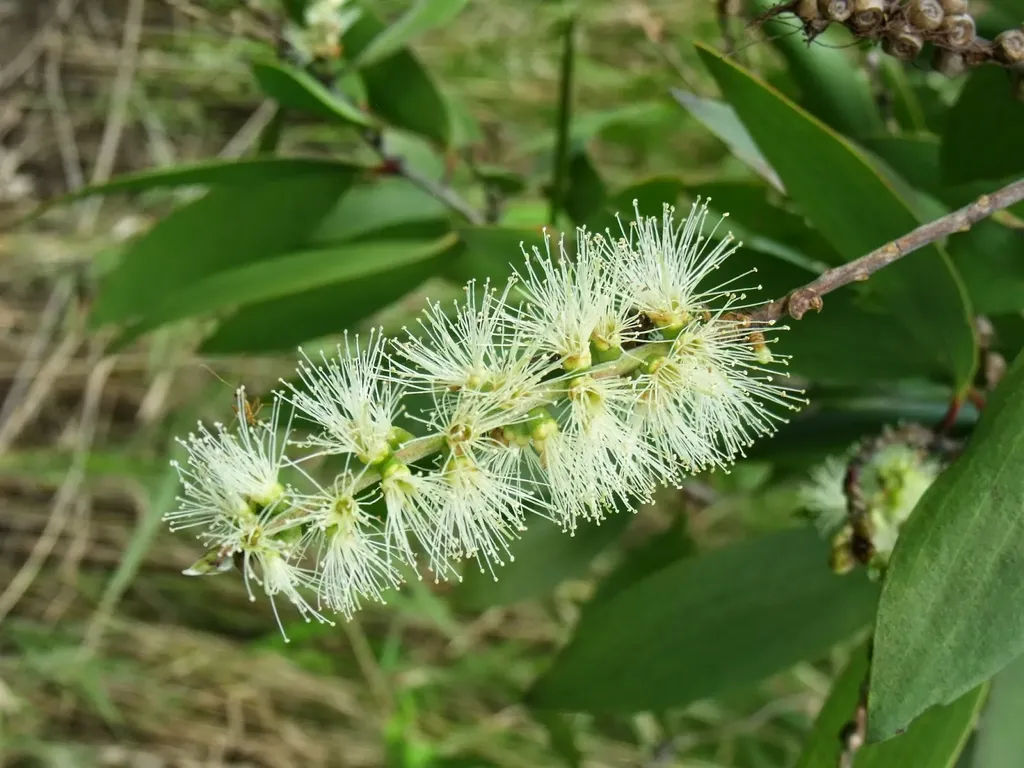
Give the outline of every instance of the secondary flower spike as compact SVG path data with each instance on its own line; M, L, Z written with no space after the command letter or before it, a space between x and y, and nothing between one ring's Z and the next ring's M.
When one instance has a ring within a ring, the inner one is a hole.
M189 456L179 469L184 489L177 508L166 516L173 529L193 529L208 551L186 574L214 574L240 564L248 584L261 584L277 611L276 598L288 599L306 619L326 620L323 610L348 617L365 602L380 602L407 577L460 578L460 562L470 559L496 579L503 564L514 558L520 532L543 517L571 533L581 524L646 502L660 485L677 485L695 472L728 466L805 402L800 392L785 385L784 357L768 351L782 327L749 319L752 270L730 269L729 257L740 248L720 222L707 232L708 203L698 201L681 221L667 204L659 218L637 215L616 234L576 230L573 249L563 236L526 255L526 262L502 288L469 282L463 302L449 308L432 302L405 339L391 340L377 328L363 338L347 335L334 356L304 357L286 392L276 393L269 421L257 422L240 393L238 425L205 427L182 442ZM305 436L289 442L292 410ZM323 470L343 466L333 479Z

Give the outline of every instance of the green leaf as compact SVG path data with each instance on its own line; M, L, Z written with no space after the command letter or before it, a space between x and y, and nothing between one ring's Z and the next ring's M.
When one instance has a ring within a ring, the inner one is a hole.
M442 145L449 144L451 130L446 101L418 60L406 49L401 49L388 57L360 69L371 111L389 124L425 136ZM385 30L385 25L364 8L358 20L348 29L343 38L343 47L349 59L357 59L373 40Z
M596 556L614 542L633 516L624 511L610 517L600 525L587 524L582 526L571 536L554 523L539 521L530 527L515 544L515 559L502 568L497 580L488 573L471 567L466 570L463 581L456 589L458 604L471 609L482 609L546 595L564 581L583 574Z
M1024 104L1014 98L1008 73L997 67L978 67L970 75L956 103L949 112L941 144L941 166L946 183L957 184L983 179L1000 179L1020 174L1024 169L1024 143L1019 139L1024 133Z
M467 4L467 0L419 0L412 8L374 37L366 47L362 49L352 62L352 66L359 68L371 65L392 56L419 35L431 29L443 26L455 19Z
M730 151L779 192L784 192L783 182L754 142L754 140L732 106L722 102L700 97L674 88L672 92L674 97L693 117L729 147Z
M278 102L282 107L312 114L333 121L366 128L375 127L375 122L372 117L349 102L340 94L333 93L309 74L297 69L283 64L267 62L255 62L253 66L254 75L264 93Z
M705 46L697 46L702 59L785 185L788 193L808 219L846 260L854 259L916 228L919 223L906 203L850 143L752 75ZM876 273L860 292L848 288L827 297L821 318L813 318L820 331L828 326L834 346L846 352L863 346L866 337L883 346L889 342L866 334L856 321L863 320L878 329L894 325L912 344L916 357L930 362L920 373L945 375L960 389L970 386L975 366L975 344L967 298L945 254L938 246L930 246ZM903 354L890 347L878 363ZM884 375L884 369L870 371L875 375Z
M544 727L548 734L549 741L552 751L560 757L563 764L569 768L582 768L583 762L583 755L577 743L576 732L571 717L563 714L545 711L537 711L532 713L535 719Z
M318 246L367 238L393 237L396 232L422 239L439 235L448 228L449 212L446 206L430 194L402 178L387 178L354 187L339 200L333 211L328 213L304 245Z
M675 563L630 586L584 613L572 640L529 694L529 703L542 708L596 712L627 712L667 709L748 686L804 660L815 658L871 621L878 590L859 574L841 578L828 571L826 549L815 532L801 529L782 531L751 539Z
M213 275L169 296L146 312L140 322L132 326L118 344L122 344L143 333L175 320L305 292L325 285L385 274L394 268L427 259L451 247L455 241L454 235L435 242L375 241L286 254Z
M680 510L677 518L667 530L652 537L642 545L627 551L622 561L598 585L594 595L585 607L588 611L601 602L607 600L642 579L694 553L694 540L689 536L685 510Z
M990 219L976 223L969 231L952 235L949 240L947 248L971 298L972 304L976 312L984 314L997 314L1011 312L1024 308L1024 230L1010 228Z
M836 768L842 748L840 735L846 723L852 719L857 703L861 687L868 673L867 643L856 648L844 670L834 682L830 693L818 715L795 768Z
M320 173L280 178L249 186L218 186L199 199L176 210L157 223L150 231L126 248L120 264L105 280L91 318L95 325L128 320L142 315L169 295L213 274L272 257L298 246L351 184L355 176L355 168L331 167Z
M744 231L738 233L738 237L746 243L759 247L758 238L765 238L802 255L798 263L809 268L820 270L826 265L843 263L843 259L820 233L811 228L803 216L771 201L772 190L763 184L741 181L717 181L691 187L689 191L694 195L698 194L708 200L714 210L728 213L729 219L722 226L739 227Z
M995 676L991 684L991 692L981 720L971 768L1019 768L1024 750L1024 730L1021 726L1021 714L1024 710L1024 655L1016 659Z
M882 87L886 89L891 100L892 115L905 132L910 133L929 130L928 112L921 102L920 94L911 84L906 63L884 55L881 61L880 73L882 80ZM869 132L857 133L858 137L868 135Z
M764 29L771 43L787 61L789 74L796 83L801 93L800 103L811 113L836 130L850 136L870 135L884 131L885 127L874 98L865 68L856 64L846 49L853 37L836 23L832 25L809 46L803 34L793 34L793 17L769 19L764 24ZM776 5L775 0L753 0L752 4L758 14Z
M363 277L335 282L329 285L280 298L248 305L221 324L217 330L203 345L202 352L210 354L235 353L270 353L292 348L297 344L326 335L341 332L406 295L429 278L439 274L451 257L450 251L438 253L402 243L403 252L409 257L405 263L391 263L386 275L376 271Z
M974 726L978 711L985 698L985 685L969 692L947 707L938 707L928 712L905 733L885 743L868 745L856 753L855 768L952 768ZM853 716L858 700L861 685L867 673L867 651L862 647L854 655L847 667L835 683L832 691L817 719L796 768L836 768L841 750L840 733Z
M906 733L882 744L869 744L858 753L856 760L857 768L903 768L908 765L917 768L953 768L975 726L979 710L985 701L988 690L988 684L982 684L946 706L935 707L924 714L912 724Z
M661 218L664 204L675 205L684 187L683 181L673 176L657 176L633 184L613 194L605 203L603 209L593 214L586 224L587 228L594 232L603 232L608 230L617 235L620 231L619 221L615 217L619 213L624 221L630 221L634 215L634 202L641 215Z
M886 739L930 706L951 701L986 680L1024 651L1024 473L1020 472L1024 452L1024 354L1017 359L991 399L963 455L929 488L902 530L887 572L877 620L869 713L870 734L873 740Z
M279 179L309 175L351 174L354 170L367 170L350 162L308 158L286 158L267 157L245 160L219 160L127 174L106 183L87 187L46 202L33 212L32 219L50 208L94 196L133 192L143 192L154 189L193 186L231 185L245 187Z

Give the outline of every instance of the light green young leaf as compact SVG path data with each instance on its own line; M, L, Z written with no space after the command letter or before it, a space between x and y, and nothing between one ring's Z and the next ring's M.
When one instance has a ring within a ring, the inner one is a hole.
M747 129L738 117L734 108L726 103L700 97L674 88L672 93L676 100L697 120L729 147L733 154L745 163L780 193L785 191L782 180L758 148Z
M467 4L467 0L417 0L414 6L402 16L373 38L369 44L361 50L352 63L356 69L379 62L403 48L417 36L431 29L444 26L454 20Z
M309 74L290 66L273 62L258 62L253 64L253 72L262 90L283 107L316 115L329 120L365 128L376 127L373 117L349 102L339 94L334 94Z
M232 185L216 186L203 197L176 210L161 220L148 232L125 249L119 265L105 280L90 320L96 325L138 319L172 294L212 275L266 259L295 248L304 240L354 180L355 170L327 167L320 173L269 179L262 184L240 187Z

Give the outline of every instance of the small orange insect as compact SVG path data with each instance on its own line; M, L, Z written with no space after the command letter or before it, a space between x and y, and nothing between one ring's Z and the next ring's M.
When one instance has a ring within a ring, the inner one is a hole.
M250 426L254 426L258 424L257 417L264 404L262 402L258 396L251 399L245 398L242 399L242 411L241 415L238 404L232 404L232 408L236 415L236 417L243 416L245 420Z

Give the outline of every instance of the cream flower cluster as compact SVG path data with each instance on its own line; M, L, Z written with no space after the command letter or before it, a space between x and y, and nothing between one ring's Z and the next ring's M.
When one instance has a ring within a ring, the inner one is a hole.
M512 558L516 540L533 516L547 518L572 533L579 524L646 501L659 485L679 484L687 475L730 465L756 438L773 433L784 412L804 402L770 367L768 325L744 317L745 297L728 283L714 286L713 273L738 248L730 234L705 233L707 202L679 223L668 205L661 220L638 215L613 238L578 230L573 258L562 239L530 254L505 287L466 285L464 301L447 307L430 301L420 321L399 340L374 331L364 338L346 337L336 356L302 357L296 381L276 396L269 421L240 417L236 428L202 426L183 442L189 457L179 468L185 492L168 520L174 528L194 528L209 553L186 573L216 573L238 564L248 585L259 584L272 599L281 594L307 619L327 620L327 612L349 617L364 601L380 601L402 581L407 566L428 568L436 579L459 577L458 563L469 558L490 573ZM344 468L329 485L321 485L304 463L330 456ZM419 414L403 412L411 397L431 404ZM405 416L423 425L416 437L398 424ZM238 413L252 417L239 391ZM305 438L292 437L292 426L307 428Z

